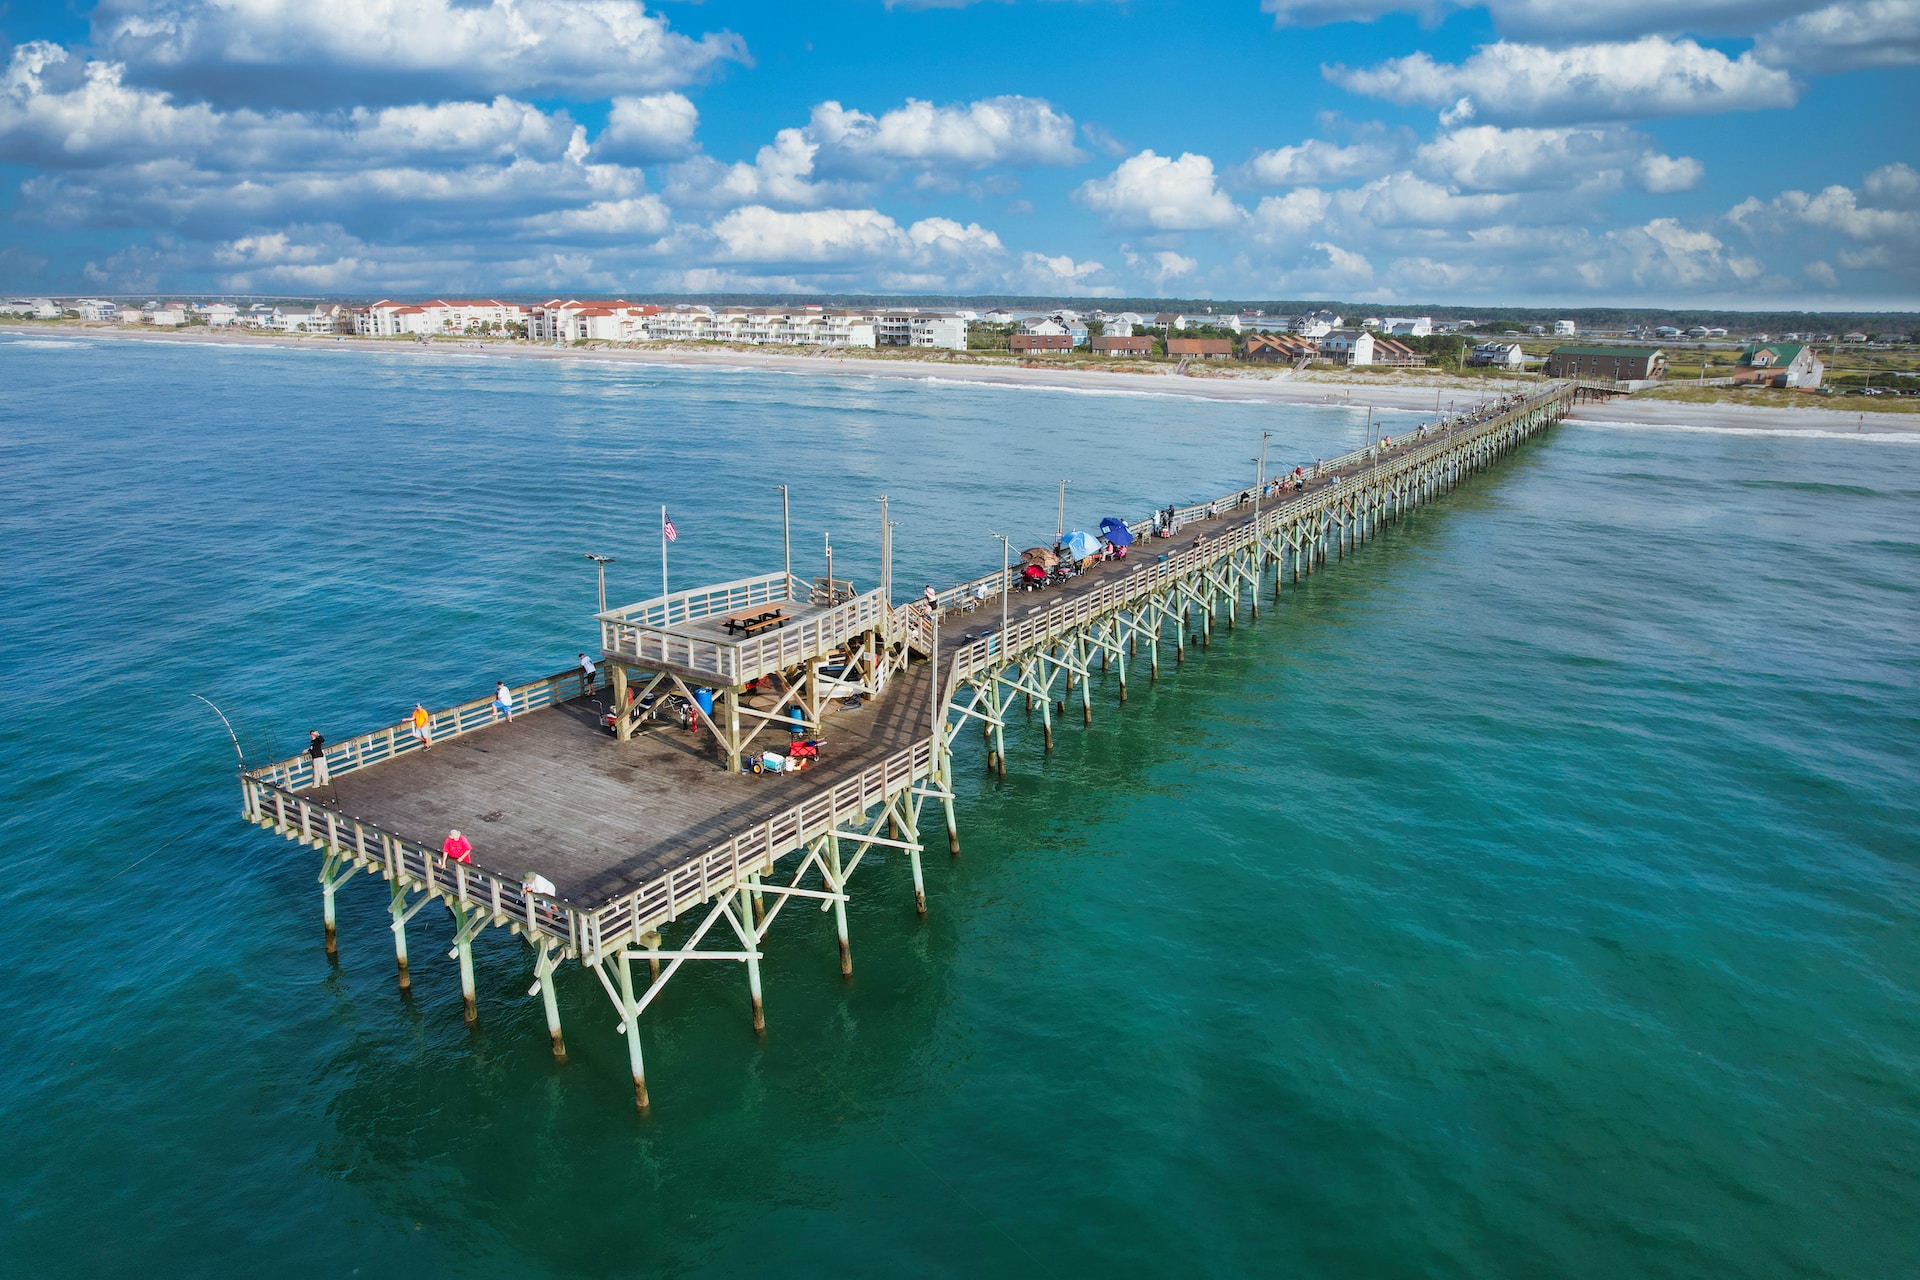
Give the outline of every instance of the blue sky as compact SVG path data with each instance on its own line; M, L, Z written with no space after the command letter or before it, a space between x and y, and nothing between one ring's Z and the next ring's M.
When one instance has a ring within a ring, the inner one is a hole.
M628 0L123 0L62 4L0 6L0 290L305 294L762 291L1332 298L1414 302L1916 308L1920 296L1920 0L1480 0L990 0L644 4Z

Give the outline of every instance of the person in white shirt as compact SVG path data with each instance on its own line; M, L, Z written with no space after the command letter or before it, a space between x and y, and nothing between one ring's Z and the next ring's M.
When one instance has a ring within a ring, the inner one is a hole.
M497 711L504 716L509 723L513 721L511 692L503 681L498 681L496 687L494 704Z
M582 652L579 656L579 664L583 673L584 692L590 695L595 691L597 676L596 666L586 653Z

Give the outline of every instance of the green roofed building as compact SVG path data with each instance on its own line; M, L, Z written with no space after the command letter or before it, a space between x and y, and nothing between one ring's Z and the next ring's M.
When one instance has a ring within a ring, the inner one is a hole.
M1742 355L1734 375L1734 383L1816 390L1821 384L1825 368L1811 345L1798 343L1763 343L1750 346Z
M1664 350L1618 346L1565 346L1556 348L1549 354L1546 371L1550 378L1580 378L1622 381L1639 381L1663 378L1668 370Z

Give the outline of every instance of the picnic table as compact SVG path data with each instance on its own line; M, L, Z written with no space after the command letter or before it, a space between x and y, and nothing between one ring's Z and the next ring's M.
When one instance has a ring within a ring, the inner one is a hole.
M782 610L777 608L744 610L727 615L722 619L722 625L729 634L743 634L749 637L783 625L788 621Z

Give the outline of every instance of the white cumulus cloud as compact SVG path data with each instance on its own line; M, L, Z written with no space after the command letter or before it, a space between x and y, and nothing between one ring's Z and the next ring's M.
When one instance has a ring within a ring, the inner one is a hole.
M357 0L339 5L300 0L103 0L90 17L96 46L133 68L135 76L219 101L235 93L259 102L351 102L473 93L562 92L594 97L667 88L703 79L721 63L747 57L739 37L723 32L690 39L637 0Z
M837 100L824 102L814 108L808 131L824 147L848 155L942 167L978 168L996 165L1072 165L1084 158L1074 145L1075 121L1043 99L1008 94L946 107L915 99L877 116L843 107Z
M1755 58L1771 65L1821 72L1835 72L1867 67L1887 67L1920 64L1920 0L1842 0L1780 22L1761 33L1754 47Z
M1487 12L1499 33L1544 39L1609 38L1685 32L1745 36L1760 24L1818 6L1821 0L1696 0L1683 6L1668 0L1587 0L1575 5L1559 0L1359 0L1354 4L1335 0L1262 0L1261 9L1274 16L1276 26L1314 26L1345 22L1370 22L1392 13L1412 13L1432 24L1458 10L1481 9Z
M1529 124L1575 123L1785 107L1797 101L1797 91L1787 72L1757 62L1750 52L1734 58L1691 41L1649 36L1634 41L1553 48L1502 41L1479 49L1461 64L1441 64L1423 52L1362 69L1326 67L1327 77L1347 90L1401 104L1445 108L1451 121L1468 119Z
M1301 143L1284 146L1257 154L1246 166L1245 174L1248 181L1268 186L1284 186L1372 177L1390 167L1398 157L1395 148L1371 143L1357 143L1345 146L1319 139L1311 139Z
M1505 192L1565 188L1588 184L1604 174L1618 179L1630 176L1636 184L1653 193L1691 189L1703 175L1703 167L1694 158L1669 156L1658 152L1644 135L1619 127L1504 128L1476 125L1444 130L1418 149L1415 166L1430 176L1468 189Z
M613 161L640 164L682 157L694 150L694 137L698 124L698 111L692 101L678 91L644 96L616 96L611 102L606 126L593 145L596 154Z
M1115 225L1174 231L1214 229L1231 225L1243 218L1242 212L1219 187L1210 157L1186 152L1177 158L1163 157L1148 149L1122 162L1109 176L1084 182L1074 196L1087 207L1106 216Z

